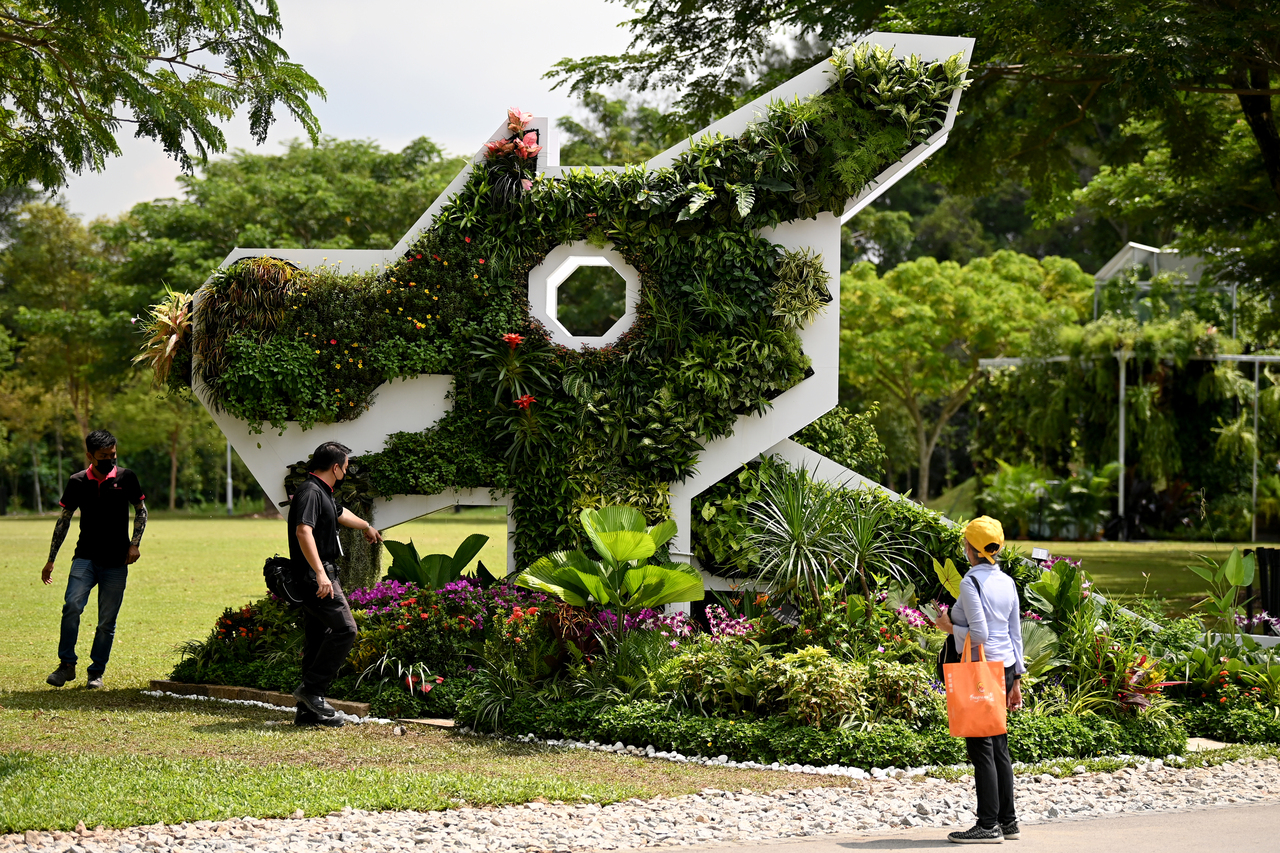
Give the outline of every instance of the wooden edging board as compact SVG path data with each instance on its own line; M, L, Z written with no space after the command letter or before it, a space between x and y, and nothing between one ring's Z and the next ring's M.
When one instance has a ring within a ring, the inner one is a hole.
M205 696L222 699L254 701L287 708L296 706L296 699L290 694L241 687L205 684L194 684L162 680L152 680L150 684L153 691L160 691L182 695ZM329 699L329 703L336 709L345 713L363 717L370 716L370 705L366 703L340 701Z

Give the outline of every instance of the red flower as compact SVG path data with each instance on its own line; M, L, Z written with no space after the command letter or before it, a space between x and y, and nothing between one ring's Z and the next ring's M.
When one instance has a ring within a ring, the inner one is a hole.
M477 260L480 264L484 264L485 262L485 261L483 258Z
M424 612L420 614L420 618L424 619L428 619L428 614Z
M471 242L471 238L469 237L465 237L464 239L466 243L470 243Z
M331 339L330 342L331 345L336 345L337 343L336 339Z
M536 398L528 394L525 394L513 401L520 408L527 411L532 403L536 403Z
M500 338L509 345L513 349L523 342L523 337L516 333L509 333L504 335Z

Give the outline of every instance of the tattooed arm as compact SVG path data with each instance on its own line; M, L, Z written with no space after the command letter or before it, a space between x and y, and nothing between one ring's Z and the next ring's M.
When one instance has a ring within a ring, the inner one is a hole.
M140 558L140 545L146 526L148 515L145 501L140 501L135 508L134 533L129 548L127 561L130 565Z
M74 510L63 507L61 513L55 524L48 561L42 572L42 582L47 585L52 583L51 577L56 557L69 529Z

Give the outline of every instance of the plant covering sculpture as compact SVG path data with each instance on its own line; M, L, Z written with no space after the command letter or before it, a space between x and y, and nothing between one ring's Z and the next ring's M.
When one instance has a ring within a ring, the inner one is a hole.
M379 521L384 527L457 501L506 503L515 522L513 562L528 567L542 554L592 547L583 511L621 504L637 507L650 524L676 517L672 553L688 555L690 497L811 422L837 403L839 224L944 142L963 87L969 40L877 33L644 166L596 171L558 167L547 123L512 108L504 125L399 246L387 252L238 249L197 295L189 361L175 356L169 384L194 387L270 495L276 487L275 459L294 459L323 433L355 447L374 493ZM607 346L568 346L552 331L554 306L534 299L535 283L549 281L546 265L567 253L623 265L639 286L628 290L629 326Z

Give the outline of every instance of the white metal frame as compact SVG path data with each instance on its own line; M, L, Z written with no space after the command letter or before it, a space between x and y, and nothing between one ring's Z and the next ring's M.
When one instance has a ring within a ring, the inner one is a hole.
M690 558L690 501L747 461L768 453L808 458L788 437L838 405L840 226L944 145L956 118L961 92L954 93L943 127L884 171L837 215L823 212L813 219L786 222L760 233L782 247L821 255L830 280L831 307L800 332L805 351L812 361L813 374L775 399L767 413L737 420L732 435L708 443L692 476L672 486L671 509L679 528L671 549L677 557ZM355 421L324 426L304 432L294 423L281 432L250 433L245 423L213 409L204 388L197 386L196 392L271 500L283 501L285 466L306 457L321 441L339 440L361 453L381 450L389 433L426 429L446 413L451 376L423 376L381 387L370 411ZM484 162L483 147L396 245L388 250L312 250L238 247L223 261L223 267L241 258L270 255L306 268L328 264L352 271L373 271L398 259L465 184L474 165ZM596 342L571 336L554 317L555 279L568 263L595 263L582 258L605 258L628 281L628 314L600 342L615 340L630 324L639 295L639 278L614 250L578 244L557 247L529 277L532 312L569 346ZM830 87L829 64L824 61L703 130L705 134L740 135L750 123L764 117L771 100L808 97ZM459 502L510 506L510 496L477 488L431 496L394 496L375 505L377 524L388 527ZM926 61L942 61L958 53L968 62L975 41L965 38L872 32L861 41L892 48L898 55L916 54ZM546 178L554 178L568 170L560 165L558 144L550 118L536 116L531 123L543 147L536 168ZM692 136L647 162L650 170L667 166L694 143ZM848 483L858 476L828 460L816 466L818 476ZM489 142L508 136L505 122L493 133ZM199 335L199 301L197 297L195 335ZM509 571L515 568L509 541Z

